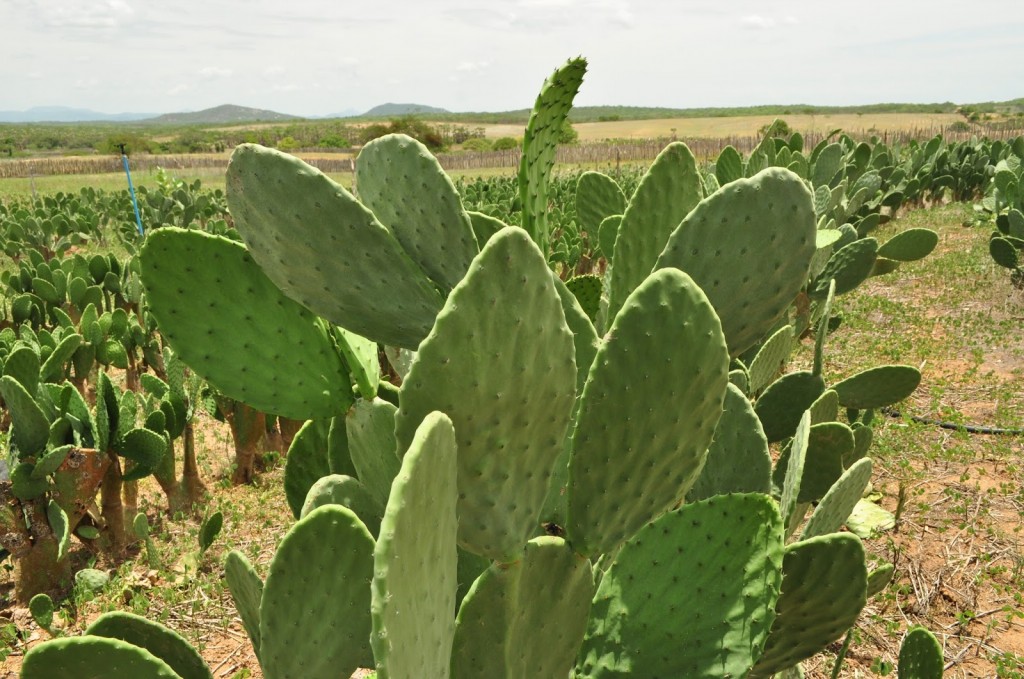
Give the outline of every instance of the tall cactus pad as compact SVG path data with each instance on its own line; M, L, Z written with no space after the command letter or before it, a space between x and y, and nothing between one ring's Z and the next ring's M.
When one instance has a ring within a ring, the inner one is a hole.
M369 648L370 628L370 583L372 579L374 541L364 525L350 509L336 505L328 505L315 510L294 524L281 542L271 564L264 588L260 611L260 662L267 679L331 679L352 674L358 668L372 666L373 659Z
M625 210L614 246L615 264L611 271L609 310L609 317L614 317L626 299L649 275L671 235L683 219L702 199L702 190L694 156L683 142L675 142L668 145L657 157L642 179Z
M379 534L380 521L383 515L383 507L370 493L360 481L350 476L337 474L330 474L320 479L311 486L303 504L300 515L304 517L319 507L326 505L338 505L346 507L358 516L371 534L375 536Z
M794 543L787 548L783 564L782 592L776 607L777 614L763 652L750 676L754 678L769 677L821 651L829 644L841 638L855 622L866 602L867 570L862 542L849 532L822 536Z
M455 601L457 585L457 450L454 430L448 416L434 412L426 417L416 433L392 487L374 556L374 574L372 586L372 645L379 679L417 679L424 677L448 679L455 624Z
M622 219L622 215L611 215L603 220L599 228L598 239L600 250L602 254L609 262L613 262L615 244Z
M436 159L422 143L405 135L389 134L367 143L359 153L356 166L356 184L359 198L391 232L413 260L446 295L461 279L479 249L470 219L453 184Z
M148 302L161 330L182 360L225 395L263 411L295 419L325 417L343 411L352 400L349 376L329 337L313 314L282 294L260 269L243 245L198 231L166 227L149 234L141 254L142 275L148 294Z
M626 198L621 189L614 179L600 172L590 171L582 173L577 181L575 203L577 216L581 229L588 234L592 245L598 243L600 223L608 216L622 214L626 206Z
M794 525L802 519L804 510L797 512L801 484L803 477L811 426L809 413L805 411L799 422L788 450L788 457L785 461L785 470L780 499L780 511L786 525L787 537L793 532ZM794 516L800 512L800 517Z
M284 487L286 499L294 517L298 519L309 490L319 479L332 473L328 454L330 421L321 420L317 421L311 420L306 422L295 435L287 453L284 474Z
M767 168L751 178L732 182L701 202L676 229L658 260L656 268L674 267L687 272L707 294L721 319L732 357L737 356L762 338L790 305L806 281L815 246L816 225L812 197L804 182L795 174L784 168Z
M111 612L98 617L86 630L86 635L118 639L144 649L165 662L183 679L212 679L213 675L206 663L197 651L181 636L162 625L133 614L122 612Z
M917 626L910 629L901 645L898 664L898 679L941 679L943 675L944 663L942 648L938 641L932 633L924 627Z
M241 552L232 549L225 559L225 580L244 627L248 634L257 658L260 656L260 608L264 584L251 563Z
M320 171L291 156L256 145L243 144L234 151L226 173L227 199L238 229L253 255L270 279L288 295L325 318L363 336L383 343L415 349L432 325L443 299L424 272L415 264L392 233L365 206Z
M46 446L49 433L49 422L40 407L22 384L11 375L0 376L0 391L11 419L11 440L17 448L19 459L24 460L41 452Z
M777 378L789 359L794 345L794 329L792 325L785 325L769 337L760 348L751 363L749 370L749 390L751 394L757 394Z
M382 508L386 505L393 481L401 466L394 432L396 407L380 398L369 401L360 398L345 416L345 429L347 433L349 454L358 477Z
M569 468L567 533L575 549L584 555L602 554L619 545L643 526L684 498L699 473L721 413L727 384L728 356L719 321L706 297L688 276L674 269L663 269L650 275L626 300L594 362L581 398Z
M518 177L519 193L522 205L522 226L542 251L547 252L550 227L547 223L548 182L555 162L558 140L574 99L579 90L586 70L587 62L581 57L569 61L550 76L543 85L532 110L524 136L523 148Z
M51 640L32 648L25 656L20 674L21 679L81 679L89 677L101 677L105 679L185 679L164 662L149 652L125 641L102 637L85 636Z
M478 578L460 606L452 655L453 679L533 679L543 677L568 677L582 642L594 592L594 580L590 562L578 555L560 538L544 536L528 542L523 560L509 566L493 565Z
M862 496L871 478L872 464L871 459L862 459L853 464L827 492L813 512L802 534L803 539L831 533L839 531Z
M645 527L625 545L598 587L577 668L579 679L624 679L628 677L678 677L715 679L744 676L760 653L773 620L780 585L783 556L782 522L775 504L768 496L755 494L719 496L679 508Z
M916 367L901 365L889 365L872 368L856 374L836 384L832 388L837 392L840 405L847 408L862 409L874 409L894 404L910 396L920 384L921 374Z
M725 397L723 414L717 425L705 464L696 482L687 494L687 501L693 502L728 493L758 492L768 494L771 488L771 460L768 444L759 421L749 402L740 389L729 384Z
M544 256L523 230L511 226L493 237L472 264L466 277L452 292L430 335L421 345L402 387L396 422L398 451L407 450L422 419L431 411L445 412L453 421L458 442L459 490L459 543L464 549L504 562L518 559L528 538L535 533L552 470L568 428L575 396L574 338L566 324L564 313Z
M717 159L715 165L715 176L720 187L744 177L743 161L741 156L735 147L729 145L724 148Z
M893 260L904 262L919 260L925 257L932 252L938 243L939 237L935 231L924 228L914 228L901 232L878 248L878 256Z

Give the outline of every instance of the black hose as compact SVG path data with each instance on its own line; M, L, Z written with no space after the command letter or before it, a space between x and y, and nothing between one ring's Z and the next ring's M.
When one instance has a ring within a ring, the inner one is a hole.
M991 435L1002 435L1017 436L1024 435L1024 429L1010 429L977 425L966 425L943 421L911 415L909 419L916 423L937 426L945 429L976 434ZM881 411L888 416L895 418L903 418L904 416L897 410L890 408L882 408Z

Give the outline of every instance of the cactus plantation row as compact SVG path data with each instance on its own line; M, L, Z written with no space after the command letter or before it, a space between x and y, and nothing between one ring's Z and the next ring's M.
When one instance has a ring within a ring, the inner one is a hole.
M31 253L3 280L13 294L3 341L0 392L10 419L11 482L1 484L3 545L16 562L19 596L26 600L70 578L66 556L71 534L120 550L127 536L122 484L151 474L165 491L170 509L193 504L203 491L192 450L184 444L179 478L172 441L184 437L206 388L243 439L264 432L266 415L301 424L288 450L283 489L297 521L279 544L265 580L237 550L225 559L225 579L267 679L346 677L360 667L376 668L378 678L798 677L800 663L841 640L893 573L892 566L869 570L861 538L842 529L870 482L873 413L911 395L922 377L911 365L881 365L850 375L826 375L823 357L840 317L832 312L835 298L932 252L937 234L910 228L880 244L870 233L908 202L975 195L985 185L986 150L934 140L903 154L840 136L805 153L801 138L767 139L746 159L728 148L711 168L701 168L684 143L671 143L635 182L587 171L575 180L572 205L552 211L554 146L586 67L578 58L555 72L536 99L514 192L483 183L456 186L422 144L398 134L364 146L357 164L355 195L295 158L251 144L236 148L226 178L230 225L211 207L208 229L161 226L139 243L125 230L129 261ZM40 643L24 657L24 679L96 676L212 678L203 658L173 631L135 615L112 613L94 622L83 636ZM915 628L904 640L899 669L903 678L942 676L942 651L928 631ZM803 338L815 345L811 369L789 370L789 357ZM112 384L111 368L133 375L141 393ZM99 517L84 510L98 492L103 500Z

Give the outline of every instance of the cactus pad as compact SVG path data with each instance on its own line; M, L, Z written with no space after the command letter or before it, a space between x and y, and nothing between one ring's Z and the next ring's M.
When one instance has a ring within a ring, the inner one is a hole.
M18 450L19 459L23 460L42 451L46 445L49 434L49 423L42 410L23 385L11 375L0 376L0 392L11 419L11 440Z
M328 320L375 341L414 349L428 332L444 300L429 279L410 258L393 234L348 192L318 170L291 156L255 145L244 144L235 149L226 173L227 196L232 216L253 257L270 279L286 294Z
M391 490L392 483L400 468L401 462L394 434L396 406L381 399L367 400L359 399L345 416L345 429L347 433L349 454L359 479L379 505L382 513Z
M583 638L594 592L594 580L590 562L576 554L561 538L545 536L529 541L522 560L509 566L492 565L476 580L459 609L452 658L454 679L484 677L491 679L533 679L541 677L569 677Z
M598 233L598 240L601 253L609 262L613 261L614 249L622 219L622 215L612 215L602 220Z
M380 379L380 366L377 347L376 343L337 326L335 330L338 346L347 368L359 390L360 396L365 399L371 399L375 397Z
M260 607L263 591L263 582L248 559L239 551L231 550L225 559L225 580L244 627L248 634L257 658L260 656Z
M900 679L942 679L944 668L944 659L941 645L932 633L924 627L916 626L909 630L901 645L898 664L898 675Z
M832 388L837 392L840 404L844 407L864 410L881 408L901 401L914 392L920 383L921 373L916 367L901 365L888 365L877 367L860 372L836 384Z
M581 174L577 182L575 200L576 212L580 227L588 235L592 245L598 244L600 224L607 216L623 214L626 204L626 198L616 181L608 175L594 171L588 171Z
M284 474L284 486L286 499L294 517L298 519L309 490L317 480L332 473L328 455L330 421L320 421L312 420L306 422L295 435L287 453Z
M695 159L688 147L683 142L672 142L661 151L642 179L625 210L614 246L615 265L610 272L609 317L614 317L626 299L649 275L674 230L702 198L700 182Z
M119 639L149 652L166 663L183 679L212 679L213 675L206 663L197 651L182 637L165 626L134 614L123 612L110 612L99 617L86 629L85 634L101 637Z
M194 230L162 228L149 235L141 255L142 273L151 309L161 330L183 361L227 396L263 411L296 419L328 416L344 410L352 400L349 377L330 339L312 314L279 292L241 244Z
M321 478L311 486L302 507L300 515L304 517L320 506L329 505L339 505L349 508L359 517L372 535L376 536L379 532L380 521L383 515L383 508L360 481L350 476L336 474L332 474Z
M499 219L483 213L472 211L467 211L479 247L482 248L491 237L502 229L508 226Z
M595 275L576 276L564 283L568 289L574 296L589 319L593 322L596 318L599 310L603 285L602 277Z
M324 679L350 675L358 668L371 666L373 659L369 648L370 628L370 585L373 575L373 540L365 526L351 510L337 505L326 505L315 510L295 523L282 540L271 564L265 584L260 609L260 662L266 677Z
M879 247L877 256L902 262L907 262L922 259L932 252L938 243L939 237L935 231L924 228L911 228L898 234Z
M360 150L356 165L356 183L359 199L395 237L406 252L445 295L461 280L473 258L479 250L469 217L453 184L436 159L421 142L402 134L389 134L370 141Z
M810 407L825 391L825 384L821 377L808 371L798 371L784 375L769 386L755 404L755 410L764 428L765 434L770 443L780 441L793 435L804 411Z
M185 679L164 662L146 650L122 640L91 636L56 639L39 645L26 652L21 670L20 679L82 679L96 677L107 679Z
M463 548L499 561L515 561L536 529L554 463L561 450L575 400L576 366L574 360L574 342L544 257L522 229L509 227L493 237L474 261L462 282L453 290L429 337L422 343L402 387L395 427L399 452L407 449L420 422L431 411L445 412L454 423L458 445L459 487L459 543Z
M687 272L705 292L720 317L731 355L737 356L762 338L773 326L790 305L806 281L815 246L816 226L810 192L798 176L784 168L767 168L751 178L732 182L699 203L673 233L656 264L656 268L675 267Z
M455 625L455 601L457 585L457 546L458 520L456 509L458 492L456 439L451 420L443 414L434 412L425 417L405 455L386 508L374 554L374 573L372 585L372 645L379 679L415 679L419 677L448 679Z
M794 344L794 329L792 325L785 325L769 337L760 348L750 364L748 382L749 393L758 394L776 379L790 358Z
M626 543L598 587L575 676L585 679L624 679L628 677L679 677L717 679L724 676L744 677L759 654L772 623L780 585L783 548L782 523L775 503L765 495L722 495L672 511L645 527Z
M854 448L855 442L851 428L841 422L824 422L810 426L798 503L818 502L844 473L843 460L848 458ZM773 480L776 485L780 487L785 483L785 468L787 467L791 446L783 451L778 460Z
M872 464L870 459L861 459L847 470L842 475L823 497L809 519L802 533L803 539L839 531L862 496L871 478Z
M823 270L811 285L807 293L814 299L823 299L828 294L829 282L834 279L836 283L835 294L844 294L854 289L871 275L877 258L878 243L874 238L869 237L853 241L834 252Z
M697 478L721 412L727 384L728 356L718 319L704 294L686 274L674 269L662 269L651 274L625 301L594 361L580 401L569 468L567 533L576 551L588 555L606 553L683 498Z

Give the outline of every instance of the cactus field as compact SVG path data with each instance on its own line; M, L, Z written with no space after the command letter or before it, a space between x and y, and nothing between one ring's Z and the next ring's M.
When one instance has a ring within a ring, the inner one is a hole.
M363 145L350 183L343 185L297 157L255 144L240 144L216 190L163 173L139 195L142 234L127 192L99 188L0 199L0 679L145 678L180 679L597 679L1024 676L1024 303L1020 254L1024 241L1024 139L948 141L940 136L892 144L836 132L811 145L799 132L768 133L747 153L728 146L709 162L675 139L644 167L564 168L555 163L559 133L585 78L586 59L570 59L544 81L527 122L516 176L450 176L423 143L392 133Z

